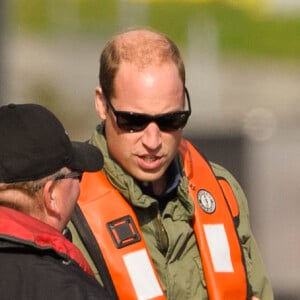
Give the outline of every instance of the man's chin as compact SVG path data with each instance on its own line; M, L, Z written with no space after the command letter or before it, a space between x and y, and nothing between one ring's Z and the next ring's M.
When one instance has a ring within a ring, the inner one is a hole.
M142 170L138 173L137 173L135 178L138 178L139 181L149 182L153 183L160 180L163 176L164 172L164 170L160 168L161 169L157 170L149 171L150 170L144 171Z

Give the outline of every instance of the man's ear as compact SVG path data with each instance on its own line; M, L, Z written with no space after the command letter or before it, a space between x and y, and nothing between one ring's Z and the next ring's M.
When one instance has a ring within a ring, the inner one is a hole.
M95 91L95 106L97 113L101 120L106 120L107 116L107 106L105 98L100 87L97 87Z
M55 186L56 182L52 180L48 181L47 181L45 185L43 190L43 194L44 204L47 211L48 216L49 215L58 217L60 214L58 202L59 200L56 195L55 188Z

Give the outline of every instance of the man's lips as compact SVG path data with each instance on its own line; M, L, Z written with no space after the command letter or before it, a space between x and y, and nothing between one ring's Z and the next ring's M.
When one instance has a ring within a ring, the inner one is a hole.
M151 155L142 155L144 156L140 156L140 158L147 162L151 162L156 160L160 158L159 157Z
M162 158L161 156L151 155L139 155L138 158L138 162L139 166L143 169L153 170L158 168L160 167L162 162Z

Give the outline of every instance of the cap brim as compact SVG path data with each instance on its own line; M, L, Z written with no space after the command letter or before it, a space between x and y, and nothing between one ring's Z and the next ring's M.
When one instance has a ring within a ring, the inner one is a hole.
M72 142L73 157L68 167L69 167L73 170L75 170L83 172L92 172L97 171L102 169L104 160L103 161L103 156L100 150L94 146L86 142Z

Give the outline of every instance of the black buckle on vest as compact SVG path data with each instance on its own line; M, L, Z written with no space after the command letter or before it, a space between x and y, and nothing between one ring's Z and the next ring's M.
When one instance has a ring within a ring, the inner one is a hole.
M132 216L127 215L127 216L122 217L107 223L107 227L112 238L117 248L122 248L126 246L137 242L141 240L140 235L139 235L136 227L131 217Z

